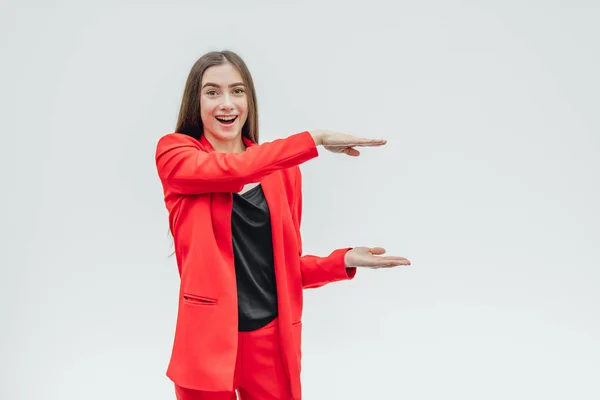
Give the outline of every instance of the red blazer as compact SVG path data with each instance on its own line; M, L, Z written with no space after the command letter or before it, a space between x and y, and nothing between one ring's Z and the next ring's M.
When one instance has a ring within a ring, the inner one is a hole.
M344 257L349 248L335 250L327 257L303 255L300 230L302 207L300 164L318 156L318 151L311 135L306 131L287 137L258 145L243 137L247 150L241 153L217 153L204 136L199 140L177 133L170 133L159 139L156 150L156 165L163 188L165 204L168 211L170 228L174 238L176 260L181 279L175 335L167 376L178 385L198 390L221 391L232 390L237 351L238 328L237 295L231 232L232 192L240 192L245 184L260 181L270 209L275 269L279 303L278 318L281 347L284 365L291 379L293 398L300 399L301 341L303 297L303 289L320 287L330 282L353 279L356 268L345 268Z

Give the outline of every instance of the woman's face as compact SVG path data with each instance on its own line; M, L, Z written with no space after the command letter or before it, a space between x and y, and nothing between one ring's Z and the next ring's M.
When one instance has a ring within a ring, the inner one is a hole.
M205 135L220 141L231 141L239 138L248 114L248 107L245 87L241 76L235 67L229 63L211 67L206 69L202 78L201 88L200 111Z

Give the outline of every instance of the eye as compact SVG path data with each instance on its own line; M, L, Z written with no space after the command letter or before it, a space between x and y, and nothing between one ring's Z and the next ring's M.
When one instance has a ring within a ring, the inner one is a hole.
M214 90L209 90L205 93L209 96L213 96L217 95L217 92Z
M237 88L233 90L233 93L237 95L240 95L244 93L245 92L243 88Z

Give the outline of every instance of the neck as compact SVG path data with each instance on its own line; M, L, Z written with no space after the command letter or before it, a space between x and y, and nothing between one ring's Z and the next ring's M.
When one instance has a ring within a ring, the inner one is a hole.
M212 146L216 152L229 153L240 153L245 151L246 147L245 143L243 142L241 134L234 139L228 140L222 140L215 137L209 134L210 135L206 135L206 138Z

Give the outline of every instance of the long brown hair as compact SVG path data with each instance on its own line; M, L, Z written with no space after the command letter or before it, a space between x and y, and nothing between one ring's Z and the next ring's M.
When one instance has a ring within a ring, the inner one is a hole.
M202 78L204 73L208 68L229 63L237 69L241 76L246 89L248 108L248 116L246 121L242 128L242 135L258 145L259 140L258 113L255 86L249 70L246 64L240 56L234 52L226 50L221 51L213 51L205 54L196 61L189 72L184 90L175 132L185 134L199 140L203 133L203 127L200 110L200 102ZM169 228L168 234L172 237L172 233ZM169 255L171 256L175 255L175 251Z
M225 50L223 51L213 51L205 54L198 59L192 67L187 79L182 100L176 127L175 132L185 134L195 138L199 139L203 133L203 126L200 113L200 106L201 86L203 74L208 68L229 63L237 69L241 76L246 89L248 108L248 117L242 128L242 134L253 142L258 144L259 137L257 104L256 97L256 93L252 77L246 64L241 57L232 51Z

